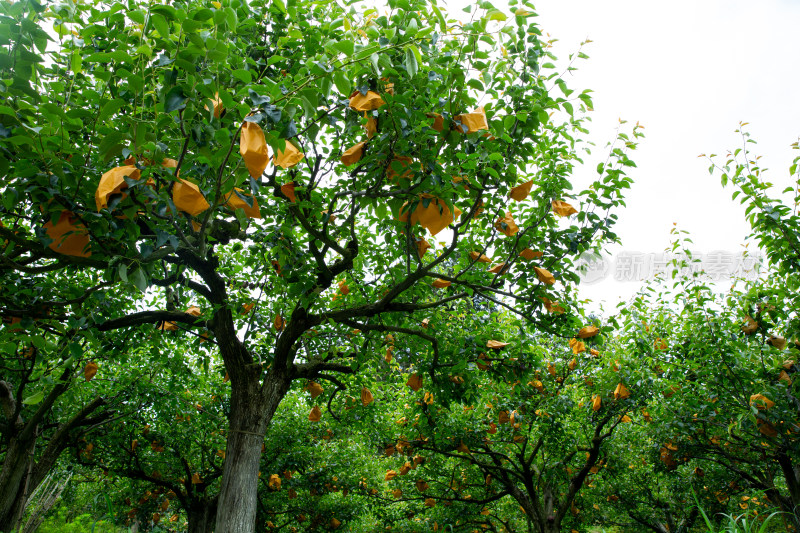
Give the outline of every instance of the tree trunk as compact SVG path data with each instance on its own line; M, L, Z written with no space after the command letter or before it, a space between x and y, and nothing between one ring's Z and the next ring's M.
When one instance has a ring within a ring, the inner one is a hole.
M266 377L263 387L259 386L259 375L253 374L243 383L232 379L231 409L226 450L226 458L222 477L217 510L216 533L253 533L255 529L257 505L258 476L262 446L266 429L291 383L288 373L278 372L274 367Z
M543 523L539 523L539 531L542 533L561 533L560 520L547 520Z
M14 531L16 523L16 518L24 499L23 489L27 475L29 461L32 459L30 455L35 443L35 439L25 442L13 437L9 445L0 472L0 532Z
M539 533L559 533L561 519L554 510L554 502L549 489L544 490L544 508L539 499L530 495L527 491L520 490L516 485L510 483L507 487L512 495L523 509L527 518L529 531Z
M188 518L188 533L212 533L217 512L217 497L210 500L205 500L193 501L190 508L186 510Z
M20 513L23 509L23 504L24 498L23 494L24 488L24 483L17 487L18 491L16 496L12 503L12 505L5 517L0 517L0 532L7 533L16 532L19 520Z
M37 415L23 424L20 418L17 426L16 436L11 437L0 472L0 532L4 533L16 529L16 520L26 503L26 495L34 492L47 475L66 446L70 432L80 424L86 421L89 415L105 402L102 398L96 398L85 406L68 421L60 426L49 438L49 444L39 455L38 461L31 465L29 461L34 461L33 449L37 439L36 435L38 426ZM49 395L47 402L51 405L67 386L60 390L55 388Z
M788 489L790 505L783 505L785 511L792 515L796 522L800 522L800 466L794 466L792 459L786 454L781 452L777 455L777 459L782 471Z
M539 520L534 520L534 529L540 533L560 533L561 529L561 518L554 514L549 514Z

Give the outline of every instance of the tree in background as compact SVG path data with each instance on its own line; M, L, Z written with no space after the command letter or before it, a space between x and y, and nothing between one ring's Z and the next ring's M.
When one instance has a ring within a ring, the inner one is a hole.
M375 447L371 446L370 431L374 429L376 408L373 402L349 402L349 409L340 416L334 413L325 419L309 420L307 414L325 395L321 383L310 382L308 390L287 396L284 408L275 415L262 457L259 496L258 528L295 528L300 531L323 531L337 529L356 531L369 531L382 528L390 523L386 518L388 514L377 496L375 480L382 474ZM330 407L339 407L339 398L335 398Z
M434 385L407 395L407 407L397 439L404 451L386 478L398 488L396 498L418 500L420 507L458 506L467 510L455 514L461 518L459 530L470 531L478 524L541 532L560 531L579 522L581 489L606 464L606 442L621 423L629 422L634 399L613 368L615 353L597 350L600 328L592 323L576 328L568 341L526 331L521 321L501 319L503 313L487 313L487 320L473 334L459 340L460 350L454 350L469 364L453 369L448 388ZM414 460L421 456L426 459L418 467Z
M621 342L628 347L628 358L638 364L640 383L646 384L642 401L647 415L628 460L634 472L616 475L622 479L635 476L637 455L655 471L645 488L633 483L625 487L609 478L610 485L619 487L619 497L629 512L637 507L631 503L644 501L670 512L674 526L699 520L697 514L687 513L696 497L700 506L714 515L713 511L738 513L749 509L758 512L769 506L779 509L787 529L798 520L794 491L797 481L798 396L793 384L797 351L783 336L792 334L794 311L784 303L793 298L786 292L791 283L781 277L779 266L768 267L769 276L752 282L741 281L724 294L715 294L685 247L680 231L674 249L683 251L688 259L671 265L676 269L672 290L644 291L621 314ZM650 523L664 530L670 516L665 513L663 524ZM657 475L664 483L655 483ZM675 512L683 504L684 511Z
M0 330L0 348L2 355L0 391L0 531L14 531L22 521L31 496L49 475L64 451L79 441L86 443L87 435L109 421L117 414L116 398L124 387L112 380L98 380L91 383L105 358L97 355L96 346L76 334L36 323L30 319L10 319L11 324ZM88 444L83 453L92 454L92 448Z
M216 373L189 373L182 363L184 357L175 357L173 367L153 367L142 371L137 380L133 396L140 407L127 417L105 426L92 440L92 454L86 454L80 449L75 450L74 460L80 465L102 471L115 479L126 478L130 482L114 494L115 503L127 518L127 523L156 524L162 523L168 527L184 527L186 531L203 533L212 531L217 510L217 500L224 459L227 393L227 387Z

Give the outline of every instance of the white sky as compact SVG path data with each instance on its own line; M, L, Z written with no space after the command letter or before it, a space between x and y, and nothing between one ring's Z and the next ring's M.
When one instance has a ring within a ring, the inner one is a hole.
M587 37L594 41L583 49L591 58L577 63L579 69L567 81L572 89L592 88L595 110L590 130L597 147L593 155L602 158L604 144L612 139L619 117L645 126L646 137L632 156L639 167L628 172L635 181L616 229L623 242L614 251L661 253L669 244L672 223L691 233L695 251L706 253L717 250L739 252L749 229L739 203L731 200L732 188L722 189L718 175L709 176L707 160L696 157L701 153L725 155L726 151L742 145L735 131L740 121L746 121L758 154L763 155L761 168L769 168L769 180L783 188L790 183L788 167L798 152L789 149L800 133L800 106L797 95L800 79L796 57L800 47L800 2L785 0L674 0L666 3L637 0L545 0L536 3L541 30L559 40L553 51L563 61ZM612 270L604 281L581 286L581 295L604 303L607 313L620 301L626 301L642 285L637 282L614 282ZM576 182L593 176L596 159L577 171Z

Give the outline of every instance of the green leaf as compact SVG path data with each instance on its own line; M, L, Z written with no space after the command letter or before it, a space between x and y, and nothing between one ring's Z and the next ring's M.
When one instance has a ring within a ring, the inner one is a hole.
M336 70L333 75L333 81L337 89L341 93L346 96L349 96L351 92L351 83L349 78L341 71Z
M66 26L63 24L54 24L53 28L57 35L62 38L70 34L70 29Z
M161 38L166 38L170 34L169 27L165 18L161 14L155 13L151 13L150 20L156 30L159 34Z
M105 136L98 146L98 150L104 161L108 161L112 157L121 153L124 141L127 141L129 138L128 134L116 131L112 131Z
M422 56L419 47L414 44L410 44L409 46L413 52L417 60L418 64L422 64L423 62Z
M136 50L136 54L139 55L143 55L148 59L152 59L153 55L153 52L151 47L147 45L140 45Z
M129 276L129 280L143 293L145 292L148 286L147 280L142 268L138 268Z
M31 339L32 344L39 350L41 350L45 349L46 345L46 341L44 337L38 336L32 336Z
M214 48L208 51L208 58L214 61L221 62L225 62L228 58L228 47L221 41L216 44Z
M309 119L315 118L316 114L316 108L309 99L305 96L301 96L301 104L303 108L304 114Z
M237 27L238 23L238 18L235 10L230 7L225 7L226 23L229 30L233 30Z
M386 204L382 202L378 202L374 205L376 214L379 220L385 220L388 216L388 212Z
M405 50L405 66L408 73L411 78L415 77L418 71L418 64L416 55L413 50L411 46L407 46Z
M125 100L117 98L107 102L103 107L97 117L98 123L103 123L111 116L119 110L122 106L126 104Z
M44 396L44 391L40 391L36 393L23 399L22 403L26 405L35 405L39 403L43 400Z
M73 73L81 72L82 68L82 61L83 59L80 53L76 51L72 54L70 62L70 67Z
M198 10L193 14L192 19L202 22L212 19L214 14L212 10L207 8L203 8Z
M346 40L342 40L332 44L332 48L342 53L349 58L353 56L354 52L355 44L353 41Z
M127 62L129 63L133 62L133 58L124 50L115 50L108 54L111 58L121 63Z
M27 144L35 148L37 147L34 141L31 137L22 135L16 135L8 138L6 141L21 147L22 144Z
M369 58L374 70L376 74L380 74L379 61L379 55L376 53L372 53Z
M172 7L168 5L153 5L151 8L151 13L157 13L164 17L166 21L171 21L178 20L177 11ZM120 4L115 4L115 7L119 5Z
M98 53L90 54L83 59L88 63L106 63L111 61L111 55L104 53L100 52Z
M501 11L496 9L493 9L488 12L486 16L486 20L502 21L500 22L507 20L507 15Z
M415 35L419 30L419 26L416 18L412 18L408 23L404 29L407 36L411 37Z
M167 92L165 99L165 112L168 113L177 110L186 108L185 100L186 102L186 97L183 91L183 88L179 86L174 86Z
M69 346L69 350L72 358L80 358L83 354L83 349L78 342L70 342Z
M133 21L139 24L144 24L145 20L145 14L140 10L131 10L127 12L127 16Z
M252 75L250 71L241 69L236 69L231 71L231 75L244 83L248 84L252 83Z
M285 14L287 11L286 6L283 0L272 0L272 4L276 7L283 13Z
M549 115L544 109L538 111L537 115L539 120L542 124L546 124L547 123L549 119Z

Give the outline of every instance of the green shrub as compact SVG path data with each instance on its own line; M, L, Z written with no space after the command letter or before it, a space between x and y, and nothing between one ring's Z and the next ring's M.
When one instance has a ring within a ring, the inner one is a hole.
M98 520L87 513L81 514L70 520L67 516L69 512L64 507L60 507L52 516L48 517L38 529L36 533L117 533L128 532L127 528L117 526L103 520Z

